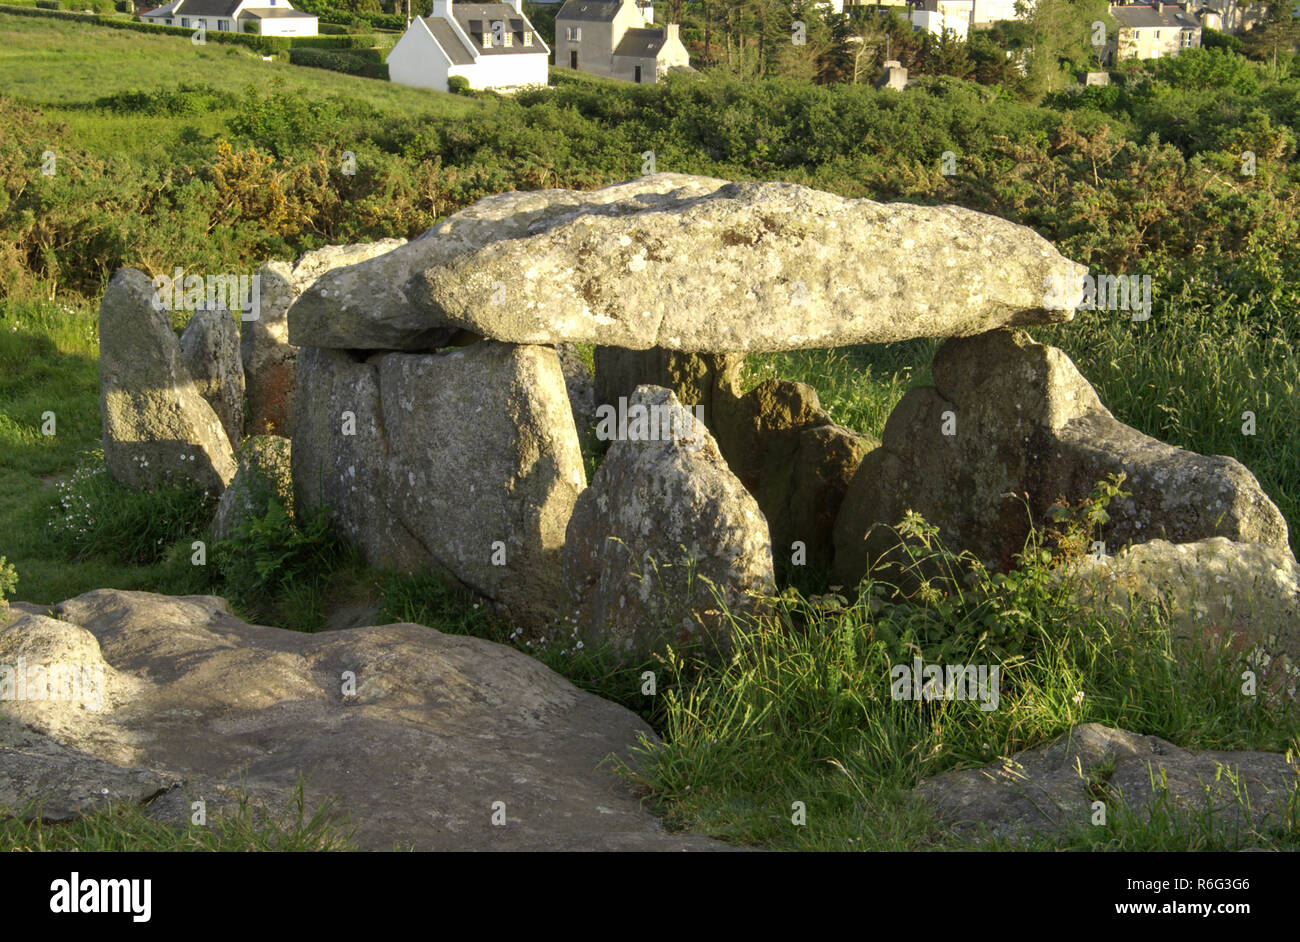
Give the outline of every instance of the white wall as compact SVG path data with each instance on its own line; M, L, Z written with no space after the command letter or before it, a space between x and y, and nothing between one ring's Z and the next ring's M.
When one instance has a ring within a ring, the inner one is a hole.
M277 18L260 20L261 34L267 36L313 36L318 35L318 22L316 17L308 15L298 18Z
M548 55L544 52L537 53L484 56L473 65L453 66L449 73L453 75L462 75L468 79L472 89L511 88L532 85L548 85Z
M450 60L442 51L421 19L416 18L399 39L387 56L390 80L399 84L447 92Z
M913 26L926 30L935 35L941 35L946 31L952 32L957 39L965 40L968 34L969 26L968 21L960 16L949 16L933 11L919 10L912 13L911 21Z
M1015 0L974 0L973 22L977 24L989 24L1002 20L1013 20L1018 18L1015 9Z
M471 64L453 65L422 21L416 18L389 53L387 59L390 81L405 85L448 92L448 79L452 76L464 76L472 89L509 88L530 85L546 85L548 81L548 53L540 45L536 53L483 56Z
M261 24L262 35L271 36L318 36L318 17L304 13L301 17L272 19L252 22ZM246 17L242 20L229 17L179 15L171 17L170 25L196 29L201 25L209 32L243 32L245 23L250 19ZM141 21L158 25L168 25L168 17L153 17L142 14ZM228 27L224 30L219 29L221 21Z

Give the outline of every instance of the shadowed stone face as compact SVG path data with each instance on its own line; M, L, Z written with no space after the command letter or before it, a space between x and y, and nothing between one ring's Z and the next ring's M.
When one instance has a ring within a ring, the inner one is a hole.
M885 554L897 540L890 530L910 508L937 526L950 549L971 551L989 567L1008 570L1023 547L1032 521L1041 523L1062 499L1077 505L1099 481L1123 472L1130 497L1113 500L1102 536L1111 549L1159 538L1182 544L1214 536L1287 548L1288 532L1284 518L1243 464L1224 456L1203 456L1161 443L1119 422L1102 406L1095 393L1062 350L1034 343L1024 332L1002 330L945 343L933 362L934 387L915 387L905 395L887 421L881 447L867 455L854 478L836 524L836 577L847 585L857 584L870 562Z

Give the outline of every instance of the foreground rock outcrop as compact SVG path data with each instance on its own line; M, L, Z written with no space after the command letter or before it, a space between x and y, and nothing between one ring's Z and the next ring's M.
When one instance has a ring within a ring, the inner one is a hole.
M1282 754L1260 752L1188 751L1162 739L1095 724L1084 724L1046 745L1017 754L983 768L953 772L921 782L916 793L934 807L940 819L964 836L1018 840L1038 835L1051 837L1069 829L1092 826L1094 801L1105 802L1109 820L1122 808L1143 818L1149 815L1157 800L1167 801L1168 811L1201 821L1208 814L1216 827L1230 834L1282 823L1300 781L1300 770ZM1157 786L1163 777L1169 791L1162 800Z
M588 193L549 190L495 196L453 216L408 245L371 262L330 273L296 303L289 316L292 343L350 349L423 349L454 328L514 343L551 344L564 341L634 349L660 348L709 353L768 351L975 334L1002 326L1068 321L1082 296L1083 267L1066 259L1031 229L955 206L928 207L847 199L798 185L781 183L726 183L710 178L658 174Z
M681 406L670 390L644 385L635 391L628 405L628 435L613 442L590 487L577 498L564 547L564 577L576 606L577 629L588 640L609 643L617 652L639 656L672 645L700 642L726 653L731 647L730 624L723 609L739 618L759 607L759 595L772 592L774 582L770 538L759 506L727 466L705 425ZM649 420L641 431L634 431L638 408Z
M240 784L269 806L285 806L303 773L309 807L330 799L351 817L361 849L472 850L672 850L721 848L712 840L664 833L623 780L602 764L655 735L632 712L579 690L529 656L498 644L406 623L311 635L247 624L232 616L221 599L98 590L54 606L55 618L25 614L0 633L0 662L57 663L103 670L101 710L77 702L27 699L4 704L12 722L0 723L0 760L11 750L38 755L27 764L0 762L0 799L13 806L45 796L58 819L80 813L106 796L147 802L173 819L172 795L222 793ZM491 823L498 810L504 825Z
M1023 547L1031 521L1042 523L1062 498L1074 505L1088 495L1097 482L1123 472L1130 497L1112 501L1103 537L1109 550L1158 538L1183 543L1220 535L1237 542L1287 547L1288 531L1285 519L1244 465L1226 456L1203 456L1161 443L1117 421L1061 350L1035 343L1024 332L999 330L976 337L946 341L933 363L934 386L909 389L887 421L880 448L869 453L856 473L836 524L836 575L846 586L855 584L870 564L891 549L897 540L890 530L912 508L938 527L948 547L970 551L990 567L1007 570Z
M558 358L553 348L484 342L438 354L389 353L360 360L343 351L304 347L299 357L292 454L294 482L305 514L326 506L342 533L358 546L371 564L390 568L440 571L504 606L520 621L544 621L563 608L560 552L573 504L586 482L577 435Z
M104 293L99 312L100 360L100 408L103 425L103 446L109 471L118 482L140 489L158 486L195 486L218 494L232 478L236 468L231 442L216 413L202 396L183 360L179 342L150 279L140 271L128 268L119 270Z

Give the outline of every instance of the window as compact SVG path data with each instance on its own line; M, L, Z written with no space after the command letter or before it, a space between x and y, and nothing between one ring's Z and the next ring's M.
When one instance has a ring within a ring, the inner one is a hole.
M513 34L507 31L503 34L504 44L503 42L504 47L513 47Z
M224 19L218 19L217 23L217 27L218 31L229 31L230 27L229 25L229 21Z
M567 40L575 42L580 42L582 38L581 33L581 27L568 27L566 33Z
M181 26L187 29L190 25L189 18L185 17L181 17Z
M533 46L533 37L532 33L527 31L523 33L523 46Z
M492 35L490 31L482 33L482 46L485 48L492 48Z
M634 81L638 84L642 82L642 67L638 65L634 67Z

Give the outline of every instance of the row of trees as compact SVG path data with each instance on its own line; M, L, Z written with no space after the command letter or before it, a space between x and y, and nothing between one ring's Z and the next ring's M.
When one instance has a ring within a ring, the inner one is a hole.
M801 78L820 83L875 81L887 59L894 59L917 74L947 75L1002 86L1033 102L1071 83L1080 72L1100 67L1101 38L1114 36L1119 26L1109 14L1108 0L1039 0L1021 7L1021 20L1000 22L991 29L972 31L968 39L942 38L913 28L902 7L879 5L846 6L844 14L834 15L808 0L670 0L660 5L660 19L680 22L697 67L719 69L744 78L766 76ZM1287 0L1278 0L1268 6L1265 22L1241 38L1229 37L1218 43L1279 67L1288 64L1300 47L1300 20L1295 19ZM1211 31L1207 31L1207 45L1217 44Z

